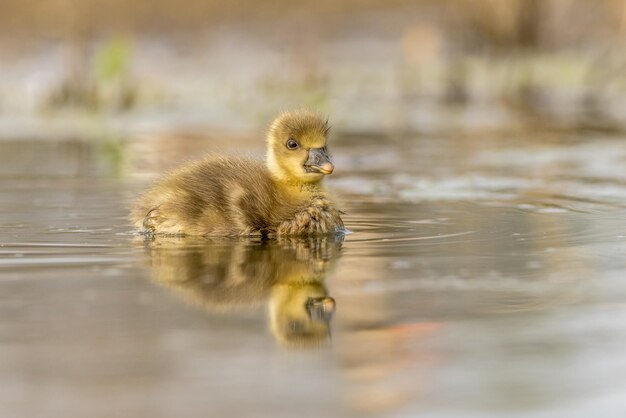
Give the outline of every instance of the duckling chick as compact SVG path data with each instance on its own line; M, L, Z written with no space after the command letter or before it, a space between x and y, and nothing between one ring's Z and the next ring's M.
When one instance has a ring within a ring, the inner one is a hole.
M270 126L267 136L267 153L265 163L256 159L225 157L208 157L174 171L146 193L135 206L130 216L136 227L155 234L222 236L275 236L325 234L341 232L343 227L340 211L336 209L320 184L324 176L333 173L334 167L328 152L327 139L329 128L327 121L314 112L303 110L282 113Z

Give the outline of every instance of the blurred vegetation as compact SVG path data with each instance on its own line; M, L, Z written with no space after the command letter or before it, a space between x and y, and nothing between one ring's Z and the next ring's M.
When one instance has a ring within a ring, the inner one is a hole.
M623 38L626 22L626 6L624 0L600 0L591 2L587 0L440 0L307 0L292 2L285 0L224 2L216 0L182 0L175 2L164 0L138 0L132 2L117 0L3 0L3 12L0 16L0 34L27 37L48 38L74 36L92 38L112 33L151 34L193 34L217 24L243 22L247 25L292 20L298 25L314 25L337 32L348 26L359 25L359 15L378 15L381 19L366 21L372 29L392 31L405 27L407 22L422 20L441 27L465 47L481 47L486 46L508 50L511 46L532 48L543 47L554 48L572 46L587 41Z
M567 113L570 123L611 125L626 105L626 0L456 0L306 0L294 3L285 0L224 2L213 0L140 0L132 2L117 0L3 0L4 13L0 14L0 44L8 67L17 56L43 54L62 44L62 68L49 77L42 96L46 109L74 108L111 112L130 111L144 106L213 109L227 105L234 111L248 114L254 119L265 119L279 108L306 105L329 111L379 106L370 112L385 113L396 130L412 129L406 120L423 103L456 108L472 104L496 103L520 117L543 121ZM21 95L0 84L0 102L11 103L7 98Z
M96 50L91 63L85 54L76 57L69 72L58 88L52 90L46 104L48 108L53 108L69 106L82 107L95 110L128 110L134 105L137 94L130 73L130 64L132 52L129 42L119 38L112 38Z

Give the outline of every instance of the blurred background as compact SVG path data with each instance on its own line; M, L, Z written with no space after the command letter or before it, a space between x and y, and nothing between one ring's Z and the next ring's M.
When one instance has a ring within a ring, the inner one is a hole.
M626 127L626 3L622 0L472 0L468 1L388 0L250 1L227 2L208 0L155 1L88 0L3 0L0 26L0 135L62 134L77 130L96 135L100 126L119 131L142 129L214 129L245 132L265 125L278 109L309 105L332 115L333 122L340 130L394 134L473 129L517 128L531 123L556 129L585 128L614 130Z

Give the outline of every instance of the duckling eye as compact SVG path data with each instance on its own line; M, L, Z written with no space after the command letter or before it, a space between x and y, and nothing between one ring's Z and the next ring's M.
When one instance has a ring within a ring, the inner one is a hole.
M299 146L299 144L293 139L289 139L286 144L287 148L291 150L294 150L298 148Z

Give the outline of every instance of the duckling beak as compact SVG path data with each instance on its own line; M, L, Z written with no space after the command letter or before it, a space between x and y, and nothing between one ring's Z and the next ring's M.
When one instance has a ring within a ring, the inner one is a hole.
M314 321L318 321L322 320L326 322L330 321L331 318L335 310L336 305L335 301L332 297L309 298L306 304L306 308L309 314L310 318Z
M312 173L319 173L327 175L332 173L334 170L334 166L330 160L330 158L325 148L313 148L309 150L308 159L304 165L306 171Z

